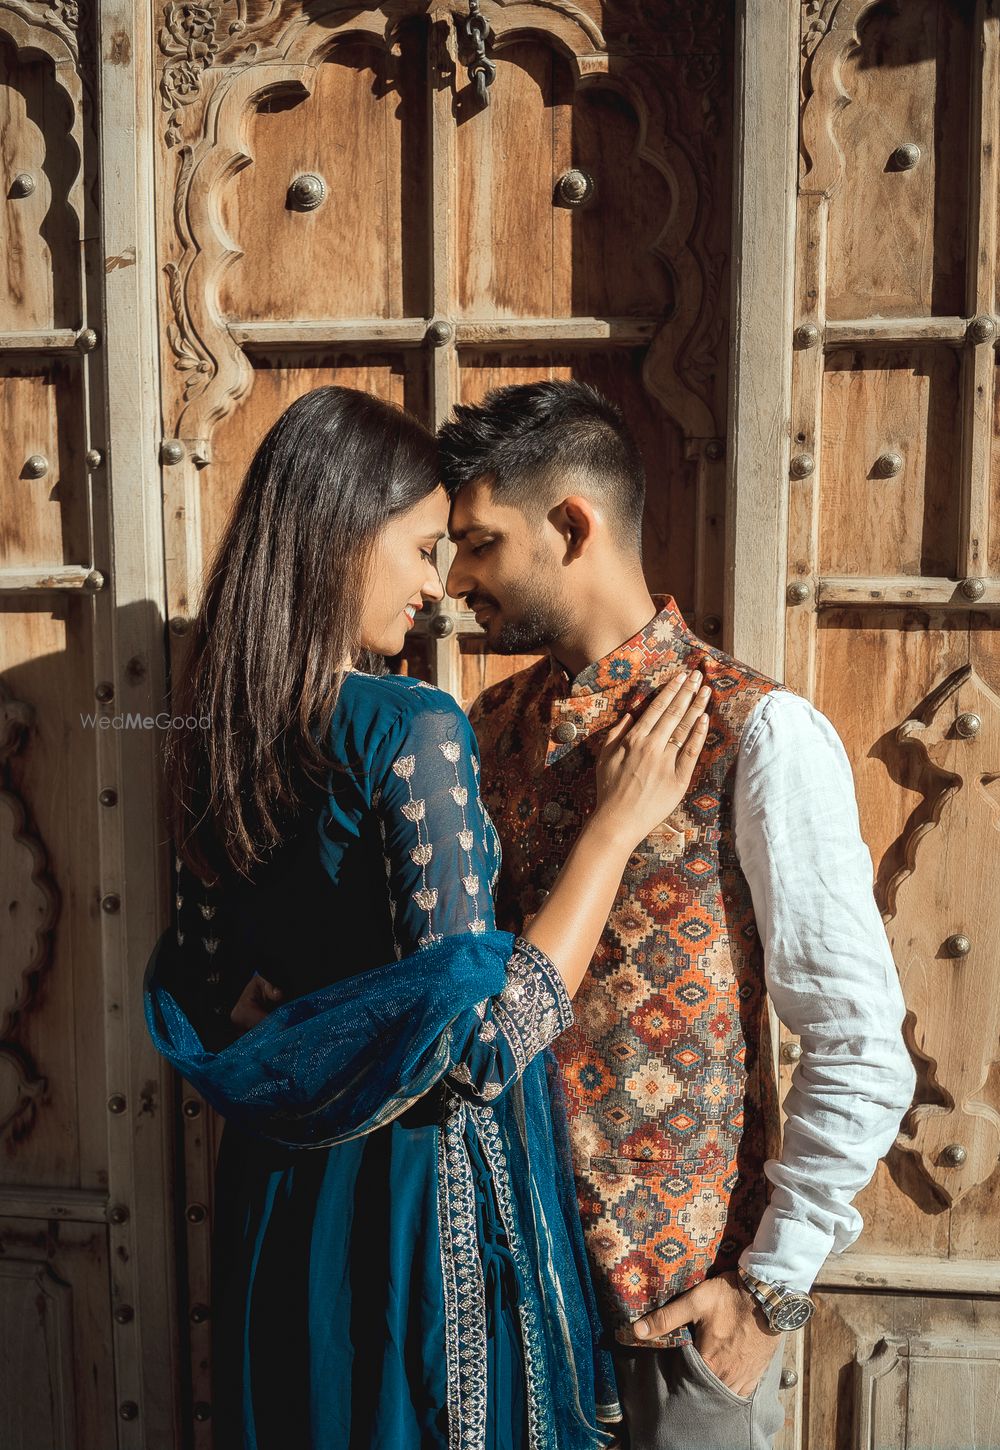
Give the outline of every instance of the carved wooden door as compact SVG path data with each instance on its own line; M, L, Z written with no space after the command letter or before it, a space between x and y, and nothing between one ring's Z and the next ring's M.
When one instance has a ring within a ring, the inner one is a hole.
M402 0L364 8L347 4L167 3L159 35L158 256L162 276L163 476L170 632L180 651L204 566L253 448L274 417L300 393L329 382L359 386L400 402L434 427L459 400L475 400L493 385L540 377L588 378L622 403L651 462L646 538L650 582L675 594L690 620L710 638L721 635L727 301L724 280L729 239L731 34L724 6L559 0L481 1L495 74L484 105L467 71L475 53L464 28L467 4ZM186 1145L188 1299L196 1444L210 1440L208 1255L214 1127L197 1099L186 1094L181 1122ZM488 680L523 663L487 657L472 618L448 602L420 624L405 664L470 702Z
M150 311L137 258L139 226L135 115L144 80L131 66L132 45L149 36L115 0L94 11L67 0L5 0L0 5L0 249L0 894L0 1444L21 1450L104 1450L172 1445L177 1422L170 1151L172 1089L142 1027L141 968L166 907L164 852L156 832L156 714L164 705L159 503L149 404L156 392ZM98 86L97 54L112 57Z
M820 1450L957 1449L1000 1444L1000 1219L997 1214L1000 1143L1000 894L1000 654L996 627L1000 590L1000 459L997 455L997 155L1000 132L1000 9L948 0L828 0L802 7L801 158L797 201L787 545L785 680L830 716L848 747L882 907L909 1009L906 1032L920 1075L915 1105L890 1155L858 1202L867 1226L855 1249L823 1270L818 1313L802 1341L794 1443ZM781 1046L782 1076L792 1073L800 1047L787 1037Z

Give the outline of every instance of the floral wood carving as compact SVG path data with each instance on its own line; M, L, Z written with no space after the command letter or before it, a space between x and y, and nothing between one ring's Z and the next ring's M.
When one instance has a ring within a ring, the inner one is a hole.
M235 4L223 4L221 0L170 0L164 9L164 17L159 36L159 47L166 59L161 71L159 88L162 108L169 115L164 139L169 147L180 143L183 109L201 97L204 74L219 57L231 64L243 50L242 60L252 59L258 48L255 42L248 43L248 30L256 32L266 26L280 9L280 0L272 0L262 15L256 16L250 28L247 15L247 0L235 0Z
M176 145L180 139L181 108L195 100L200 94L202 74L212 63L219 49L217 28L221 6L214 0L199 4L183 0L171 0L164 11L164 23L159 36L160 48L168 58L160 77L161 105L170 114L166 134L167 145Z
M58 910L58 896L46 870L46 853L40 841L30 831L25 807L11 786L9 762L26 741L32 717L28 706L12 699L0 683L0 887L4 929L3 953L0 959L0 1138L8 1133L20 1140L30 1131L45 1086L23 1048L14 1040L18 1021L34 995L40 976L50 963L51 936Z
M909 1046L922 1066L923 1083L897 1144L917 1157L925 1174L946 1202L953 1205L996 1170L1000 1149L1000 1114L981 1097L991 1068L1000 1056L1000 969L996 951L1000 933L1000 896L995 879L1000 846L1000 700L969 665L952 674L929 698L919 715L901 724L896 737L905 749L918 751L930 786L931 808L911 824L904 844L906 865L888 882L887 926L908 1007L906 1030Z
M839 7L841 0L803 0L803 7L801 54L807 59L811 56L830 27L831 22Z
M46 32L56 40L57 44L47 43L40 47L56 61L63 59L63 54L75 64L79 59L79 44L78 31L80 15L77 0L44 0L40 3L31 3L27 0L3 0L0 4L0 30L13 34L9 27L9 17L17 17L33 31Z
M846 61L860 52L859 28L863 20L880 0L825 0L821 7L807 7L802 49L807 58L803 75L804 102L801 119L801 138L803 164L799 193L830 196L842 180L845 158L836 135L836 119L852 100L843 82L843 67Z

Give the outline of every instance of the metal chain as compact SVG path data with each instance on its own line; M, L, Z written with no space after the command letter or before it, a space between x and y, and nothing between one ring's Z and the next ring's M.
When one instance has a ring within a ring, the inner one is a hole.
M468 67L468 74L474 86L479 104L484 106L489 104L488 88L495 78L496 67L486 56L486 45L490 32L489 23L479 10L479 0L469 0L469 13L463 22L464 29L474 48L474 57Z

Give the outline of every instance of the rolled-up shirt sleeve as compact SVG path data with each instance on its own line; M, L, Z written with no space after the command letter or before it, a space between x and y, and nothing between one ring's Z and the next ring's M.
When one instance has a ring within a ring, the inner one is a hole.
M785 1119L780 1158L764 1165L772 1194L753 1241L740 1258L741 1265L760 1278L807 1292L828 1254L846 1249L861 1233L862 1217L851 1204L891 1145L914 1092L914 1070L900 1031L905 1009L896 969L873 893L872 860L860 832L852 771L844 748L832 724L803 697L776 691L759 704L746 727L738 759L733 800L736 852L751 891L764 957L767 988L779 1020L799 1038L802 1050L784 1103Z

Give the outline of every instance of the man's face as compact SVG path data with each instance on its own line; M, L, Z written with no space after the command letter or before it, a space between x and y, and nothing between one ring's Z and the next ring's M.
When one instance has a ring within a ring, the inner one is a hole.
M563 538L542 513L530 516L517 508L494 502L489 484L478 480L461 489L451 506L449 530L457 550L445 584L448 595L465 601L485 633L488 648L501 655L544 650L565 634L573 621L569 601L564 597L565 573L559 563L564 547Z

